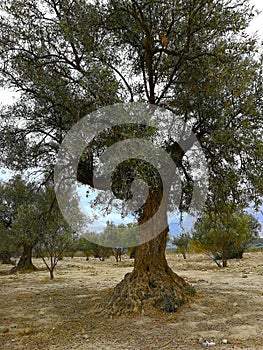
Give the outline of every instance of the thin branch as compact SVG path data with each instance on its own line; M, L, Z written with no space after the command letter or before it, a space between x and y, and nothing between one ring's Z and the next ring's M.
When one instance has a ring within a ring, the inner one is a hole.
M157 104L161 101L165 94L169 89L173 82L174 78L174 77L176 73L180 67L183 60L183 57L181 56L174 68L172 74L170 76L168 83L167 83L159 97L158 97L156 102Z
M130 102L134 102L134 97L133 92L131 87L124 76L123 75L120 71L111 64L109 62L105 62L108 66L118 74L123 81L127 88L130 94Z

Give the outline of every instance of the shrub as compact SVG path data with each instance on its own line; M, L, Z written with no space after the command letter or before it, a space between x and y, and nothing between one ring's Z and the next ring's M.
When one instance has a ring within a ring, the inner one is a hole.
M260 225L256 219L251 215L243 212L227 213L221 213L209 212L204 215L202 219L195 224L194 231L192 235L194 246L207 253L210 254L218 266L222 266L216 260L222 260L222 265L223 267L227 266L227 260L233 258L242 258L243 253L251 240L258 236Z

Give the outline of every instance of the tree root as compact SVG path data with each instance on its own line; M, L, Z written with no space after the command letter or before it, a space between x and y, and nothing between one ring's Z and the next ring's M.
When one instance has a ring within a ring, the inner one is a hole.
M104 303L100 307L101 311L110 315L118 315L130 313L137 314L144 314L146 310L150 309L158 311L169 312L176 312L180 306L189 300L189 298L195 294L195 289L191 286L169 268L164 271L156 271L151 272L133 271L125 276L124 278L107 297Z
M15 273L20 272L24 273L38 271L38 268L34 265L33 264L31 265L20 266L18 265L14 266L10 271L10 273Z

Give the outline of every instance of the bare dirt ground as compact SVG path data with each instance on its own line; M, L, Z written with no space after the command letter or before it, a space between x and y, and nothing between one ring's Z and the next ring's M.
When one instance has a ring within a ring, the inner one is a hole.
M44 270L41 261L36 259L34 263L42 270L33 273L9 275L5 273L11 268L5 265L0 265L0 350L13 350L63 350L73 349L78 350L110 350L187 349L191 350L208 348L221 349L263 349L263 252L246 253L243 259L230 261L228 268L220 269L204 255L189 255L185 262L180 255L172 254L167 255L170 266L196 288L197 294L189 304L185 305L176 313L164 313L135 316L122 316L111 318L99 316L94 312L94 307L100 303L105 293L122 279L123 275L132 270L133 261L127 258L118 264L111 258L103 262L93 259L87 261L83 258L66 258L60 262L55 273L55 279L50 282L48 272ZM223 344L221 340L226 340L228 344Z

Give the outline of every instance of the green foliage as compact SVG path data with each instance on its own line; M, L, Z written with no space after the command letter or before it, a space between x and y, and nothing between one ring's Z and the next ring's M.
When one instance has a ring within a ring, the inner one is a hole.
M97 245L94 243L93 243L84 237L79 237L76 241L74 245L74 249L77 251L79 251L83 252L87 260L89 259L89 257L93 255L93 256L96 255L96 251Z
M258 236L260 226L256 219L251 215L241 212L223 212L219 213L209 212L204 215L202 219L195 224L194 231L192 235L193 245L200 250L211 254L214 260L222 259L223 266L226 266L228 259L235 257L241 258L244 251L252 239Z
M180 236L174 237L172 241L172 245L173 244L177 246L177 252L183 255L184 259L186 259L186 253L188 252L190 245L190 235L186 233L182 233L184 234L180 234Z
M36 200L36 193L33 184L24 182L20 176L15 176L7 182L0 183L0 255L3 260L14 257L24 243L32 242L33 245L34 243L35 236L28 233L30 231L25 227L28 225L28 221L22 223L20 219L20 224L26 229L21 231L21 227L16 227L18 218L22 216L24 211L30 211Z
M39 257L41 257L50 273L51 280L54 278L54 270L58 262L63 256L65 252L73 243L75 235L68 223L65 220L61 213L55 198L55 194L52 187L46 187L41 194L35 212L36 217L38 217L37 224L39 228L34 228L34 230L38 232L37 241L35 248Z
M100 245L96 243L93 242L95 236L96 238L96 233L89 232L91 233L88 234L84 236L86 237L80 237L76 242L76 249L83 252L88 260L90 256L93 256L94 258L98 258L103 261L104 259L109 257L112 253L112 248L105 246Z
M48 256L50 258L52 274L57 262L71 242L73 235L72 231L61 214L55 199L54 191L49 187L39 187L39 185L27 182L16 176L6 183L0 185L1 198L0 209L0 255L3 260L13 257L21 248L30 248L26 250L32 255L32 248L37 249L38 255L44 257ZM31 256L27 256L27 260L31 261Z
M0 222L0 260L4 263L11 263L11 258L14 257L15 254L17 249L16 249L10 230L8 229Z
M14 222L12 226L12 232L19 245L29 245L34 246L37 241L40 228L40 219L41 221L40 213L36 209L36 207L34 203L30 204L22 204L19 208Z
M22 204L28 203L32 203L35 199L34 186L33 184L27 183L23 180L22 180L21 176L17 175L9 180L8 182L0 182L0 196L1 200L0 205L0 222L8 229L10 229L19 209Z
M117 226L111 222L107 222L107 226L101 233L93 232L89 232L82 236L77 239L74 244L74 251L82 251L88 260L90 256L103 260L113 254L116 258L117 253L122 255L125 250L127 242L129 242L128 238L128 234L126 231L127 226L122 224ZM113 242L117 242L118 241L119 245L115 247L113 246ZM128 224L129 228L133 225ZM121 238L123 239L121 242ZM99 242L100 244L96 243ZM137 232L137 230L134 231Z
M114 248L113 244L116 242L116 246L121 247L125 247L130 246L130 242L132 242L136 241L136 237L138 237L138 227L133 225L131 223L127 225L121 224L117 226L111 222L107 222L107 226L106 227L100 235L100 244ZM129 228L129 231L127 231L127 228Z
M20 169L37 165L45 173L50 173L56 160L55 156L66 133L74 123L97 107L113 103L118 101L116 93L118 84L112 72L94 54L98 56L104 48L103 37L99 36L98 26L99 20L96 7L84 1L35 1L1 1L1 22L0 45L1 49L0 82L1 86L14 87L22 94L19 102L8 108L2 113L2 120L3 126L1 140L3 158L9 167ZM10 146L16 143L16 147Z

